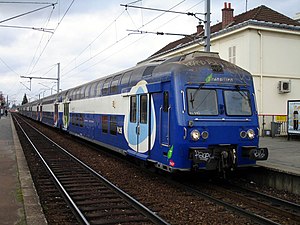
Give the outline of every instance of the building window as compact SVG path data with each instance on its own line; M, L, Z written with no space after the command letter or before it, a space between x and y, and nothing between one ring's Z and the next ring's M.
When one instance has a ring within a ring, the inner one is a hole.
M231 46L233 47L229 47L229 62L234 63L232 64L236 64L236 46Z

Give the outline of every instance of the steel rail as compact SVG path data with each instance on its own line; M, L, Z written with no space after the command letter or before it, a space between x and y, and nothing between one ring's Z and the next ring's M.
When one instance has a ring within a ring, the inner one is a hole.
M124 199L131 205L144 215L147 218L151 221L156 224L167 225L169 224L155 213L131 196L115 185L83 162L81 161L70 153L65 149L56 143L44 134L42 133L37 129L25 121L23 122L25 122L33 129L45 138L54 145L60 149L63 153L72 158L72 160L73 160L78 163L85 168L93 175L102 181L105 185L109 187L115 191ZM43 162L49 170L57 183L58 183L59 187L63 189L63 193L66 193L68 197L67 198L70 202L74 206L75 212L79 213L80 219L85 224L89 224L89 223L82 213L68 194L66 190L63 187L63 186L55 176L46 162L40 154L27 135L21 126L15 118L17 122L22 131L25 135L34 148L35 150L41 158Z
M296 203L292 202L282 199L260 192L247 188L239 186L239 185L234 184L234 186L240 189L245 191L250 192L261 197L271 201L275 204L279 204L286 207L291 208L292 210L299 211L300 213L300 205Z
M248 211L234 205L228 203L212 196L208 194L206 194L188 185L184 184L179 184L181 185L186 189L191 192L195 193L195 194L200 196L219 205L223 206L228 209L239 214L244 216L260 224L269 225L281 225L269 219L264 217Z
M61 183L57 178L43 157L39 152L38 150L27 134L18 121L14 118L16 122L21 130L40 158L44 165L45 166L59 188L61 192L66 198L73 210L75 210L76 214L76 218L80 220L81 223L86 224L90 224L77 206L65 189Z
M266 203L260 203L266 206L267 210L275 212L278 212L283 215L288 217L293 220L297 222L300 222L300 205L293 202L292 202L275 197L261 192L244 187L241 186L237 184L231 183L227 184L226 184L225 188L230 190L235 189L235 191L240 192L242 196L243 195L253 195L254 198L258 198L264 201L266 201Z

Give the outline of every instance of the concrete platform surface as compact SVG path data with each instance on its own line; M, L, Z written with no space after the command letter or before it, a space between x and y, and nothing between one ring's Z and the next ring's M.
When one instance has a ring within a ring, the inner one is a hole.
M300 175L300 140L287 140L287 137L260 137L260 147L267 147L269 150L269 157L267 161L261 161L257 163L258 165L275 169L298 175Z
M42 225L47 224L46 220L39 202L39 198L34 187L30 173L17 135L10 114L6 117L2 116L0 120L0 200L0 225L12 225L16 224L21 225Z

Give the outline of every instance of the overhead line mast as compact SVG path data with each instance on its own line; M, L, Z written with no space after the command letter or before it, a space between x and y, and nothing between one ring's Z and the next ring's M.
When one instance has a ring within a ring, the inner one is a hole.
M205 50L206 52L210 52L210 36L211 38L210 31L210 16L211 12L210 8L211 8L210 0L206 0L205 7L205 13L197 13L187 12L183 12L168 10L154 8L138 6L131 5L125 4L120 4L120 6L124 6L127 10L128 7L133 8L134 8L157 11L169 13L184 14L189 16L193 16L199 20L199 21L204 22L205 26L205 34L204 38L205 44L204 43ZM171 35L177 35L175 34L160 32L151 32L135 30L129 30L139 33L154 33L158 35L164 35L162 34ZM196 15L204 15L205 17L205 19L203 20ZM184 36L181 34L177 34L182 36Z
M60 87L60 63L57 63L58 69L57 74L57 78L53 78L41 77L25 76L19 76L22 78L29 78L30 80L30 86L29 90L31 91L31 83L32 79L42 79L53 80L57 80L57 93L59 93Z

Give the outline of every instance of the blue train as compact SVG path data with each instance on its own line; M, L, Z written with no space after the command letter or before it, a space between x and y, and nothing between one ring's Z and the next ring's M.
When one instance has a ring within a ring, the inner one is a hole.
M268 148L259 148L259 127L252 76L246 71L222 59L215 53L195 52L167 59L143 63L129 69L50 96L21 106L19 110L21 114L55 127L60 128L76 136L93 142L123 154L137 158L156 167L169 172L203 170L227 171L240 167L255 165L257 160L266 160L268 156Z

